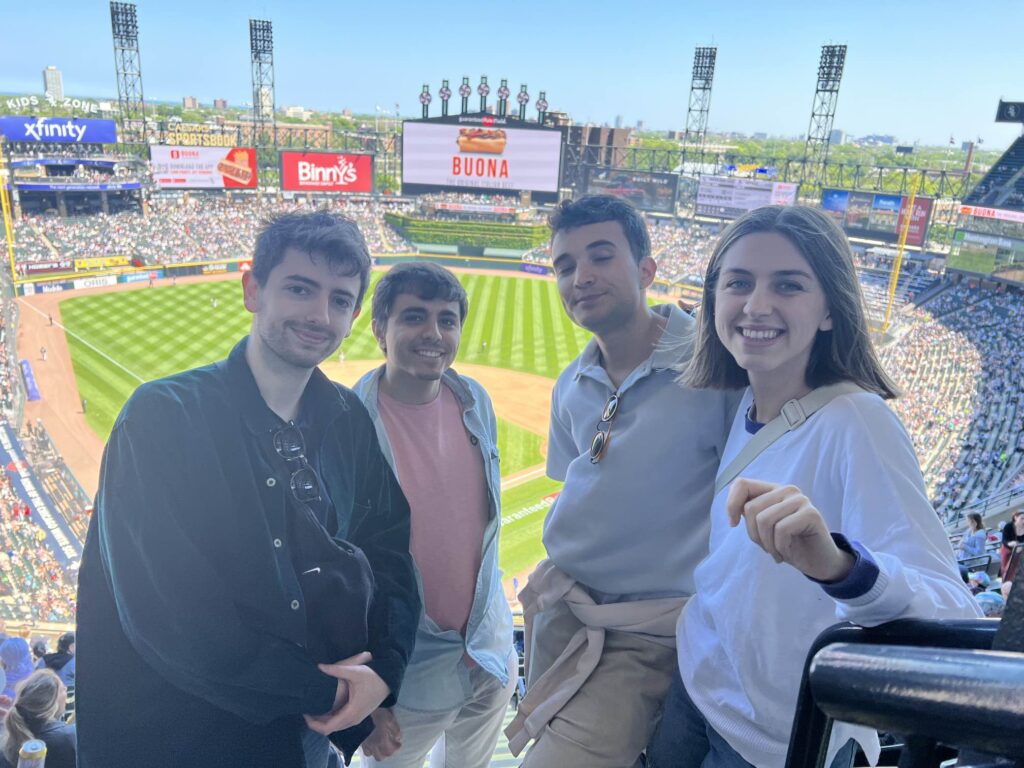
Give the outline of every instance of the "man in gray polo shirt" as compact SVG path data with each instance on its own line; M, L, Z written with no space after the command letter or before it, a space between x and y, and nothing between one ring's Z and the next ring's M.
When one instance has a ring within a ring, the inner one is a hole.
M674 631L679 610L693 590L693 569L707 553L710 524L708 516L720 456L739 395L681 387L675 380L691 354L694 320L675 305L648 306L645 293L657 274L645 223L634 207L612 196L591 196L562 204L551 217L553 264L563 304L572 321L595 334L580 356L563 371L554 388L547 464L548 476L566 483L546 521L543 537L549 559L540 565L521 596L527 621L528 693L508 732L514 752L533 739L524 768L628 768L636 764L653 731L676 668Z

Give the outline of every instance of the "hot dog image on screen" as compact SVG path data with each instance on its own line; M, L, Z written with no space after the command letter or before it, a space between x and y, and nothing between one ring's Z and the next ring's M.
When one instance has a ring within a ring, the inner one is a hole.
M226 158L220 161L217 165L217 171L225 177L230 179L240 184L248 184L252 177L252 172L249 168L249 155L248 151L241 149L235 149L229 155L230 159Z
M503 154L507 144L507 135L505 131L500 129L472 128L461 128L456 142L461 153Z

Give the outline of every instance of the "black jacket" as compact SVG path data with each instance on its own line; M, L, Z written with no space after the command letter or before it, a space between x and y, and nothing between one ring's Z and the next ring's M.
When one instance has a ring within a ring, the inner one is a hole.
M76 697L80 768L116 768L120 766L302 766L301 715L323 713L332 706L337 680L320 673L307 650L306 619L299 582L290 560L286 519L289 476L260 462L252 447L281 423L264 403L244 357L245 339L222 362L142 385L129 399L118 418L105 451L98 493L79 576ZM385 704L395 701L413 645L421 608L409 549L409 507L380 450L372 422L357 397L316 370L303 396L303 410L321 428L320 473L339 520L336 535L360 547L371 565L377 589L369 619L371 665L393 692Z
M59 721L50 721L38 729L35 733L36 738L43 741L47 747L45 762L46 768L76 768L76 730L74 725L69 725ZM0 768L16 768L4 756L0 752Z

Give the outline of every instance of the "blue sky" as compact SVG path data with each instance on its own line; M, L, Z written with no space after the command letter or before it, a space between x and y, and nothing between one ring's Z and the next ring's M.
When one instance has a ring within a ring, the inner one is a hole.
M1021 128L992 122L999 97L1024 101L1023 1L1000 0L974 5L946 0L862 0L858 2L635 0L631 2L531 0L464 2L322 2L138 0L143 78L146 99L173 100L192 94L205 103L222 96L234 105L251 100L247 19L268 17L274 25L277 104L373 113L377 104L413 117L419 110L416 98L425 81L435 93L443 77L457 83L467 74L474 86L485 73L494 88L503 76L514 90L526 82L533 98L544 88L552 109L568 111L576 120L612 123L619 114L626 123L671 130L684 127L694 46L717 45L718 59L710 115L710 128L796 136L807 131L820 46L832 42L850 46L834 125L853 134L890 133L902 141L941 144L984 137L986 148L1005 148ZM42 3L2 0L5 31L0 49L0 92L42 93L41 69L52 63L62 70L68 95L116 96L108 2L98 0Z

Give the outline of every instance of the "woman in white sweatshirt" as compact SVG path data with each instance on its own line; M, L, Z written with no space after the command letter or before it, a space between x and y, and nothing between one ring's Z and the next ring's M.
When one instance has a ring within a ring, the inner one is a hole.
M868 626L900 618L961 618L981 615L956 569L952 548L926 496L918 461L903 425L883 401L897 394L872 349L849 245L840 229L821 210L773 206L752 211L731 224L718 242L707 271L693 359L683 378L687 385L706 388L746 388L720 464L726 468L758 430L783 413L796 414L791 403L820 387L849 381L860 388L835 398L758 455L713 498L710 554L695 571L696 592L683 611L677 629L679 676L666 703L664 717L648 751L651 768L781 768L784 764L805 656L817 634L840 619ZM841 748L847 766L857 740L870 758L878 753L877 736L867 729L837 723L828 760Z

